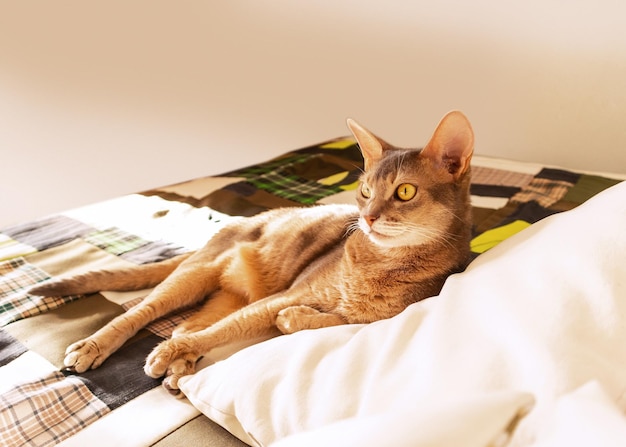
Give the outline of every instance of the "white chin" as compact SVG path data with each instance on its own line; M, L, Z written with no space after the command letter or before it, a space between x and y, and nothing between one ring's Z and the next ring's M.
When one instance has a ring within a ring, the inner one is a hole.
M370 232L368 235L369 239L375 244L381 247L388 248L392 248L405 246L409 244L407 244L397 238L386 236L374 232Z
M420 245L425 241L419 240L415 240L406 234L391 236L377 232L371 228L360 219L359 224L360 229L365 233L371 242L381 247L388 248L393 248L410 246L415 245Z
M388 248L396 248L401 247L416 246L421 245L427 241L420 239L419 240L406 234L402 235L394 236L389 236L370 230L366 233L369 239L375 244L381 247Z
M384 235L385 234L378 233L368 228L369 231L365 232L371 242L381 247L388 248L392 248L396 247L405 246L404 242L398 238Z

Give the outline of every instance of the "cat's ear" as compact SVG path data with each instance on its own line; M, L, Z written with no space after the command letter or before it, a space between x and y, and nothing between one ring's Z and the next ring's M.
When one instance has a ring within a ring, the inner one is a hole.
M452 111L444 116L437 127L431 139L422 151L422 155L431 159L439 166L450 174L457 181L469 168L474 146L474 134L470 123L464 114L458 111Z
M384 142L352 119L347 119L347 125L358 143L364 158L365 164L365 172L375 163L382 158L383 152L383 146Z

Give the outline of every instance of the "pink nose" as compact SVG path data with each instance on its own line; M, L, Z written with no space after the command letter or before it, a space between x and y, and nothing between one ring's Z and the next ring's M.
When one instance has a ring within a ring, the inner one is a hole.
M379 218L379 216L369 215L365 215L364 218L367 224L371 227L375 221Z

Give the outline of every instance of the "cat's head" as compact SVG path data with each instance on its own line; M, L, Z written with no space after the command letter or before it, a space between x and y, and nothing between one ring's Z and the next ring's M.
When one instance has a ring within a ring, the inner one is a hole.
M359 228L376 244L383 247L399 247L414 246L436 241L454 245L457 241L461 244L467 244L471 219L471 210L469 200L470 165L474 144L474 136L470 123L461 112L453 111L444 116L427 145L422 149L401 149L388 144L352 120L348 120L348 126L356 139L364 156L365 166L357 193L357 202L360 209Z

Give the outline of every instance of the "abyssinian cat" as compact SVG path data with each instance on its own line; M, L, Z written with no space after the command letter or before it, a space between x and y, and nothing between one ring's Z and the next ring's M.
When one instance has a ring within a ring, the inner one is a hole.
M199 251L158 263L143 265L124 270L91 272L71 278L54 280L32 289L31 293L39 295L85 294L105 290L134 290L157 286L142 302L110 322L91 336L68 347L64 362L67 367L79 373L99 366L126 341L150 322L177 309L207 300L198 312L174 331L172 338L159 344L147 358L144 372L154 378L165 375L164 386L174 394L178 393L178 378L194 372L197 359L213 348L230 342L262 335L275 328L285 334L347 323L367 323L394 316L410 304L438 294L447 276L465 268L469 258L471 211L469 199L470 169L474 138L470 123L462 113L455 111L444 116L424 150L402 149L391 146L350 119L347 124L362 150L365 168L356 194L358 206L332 205L272 210L228 224Z

